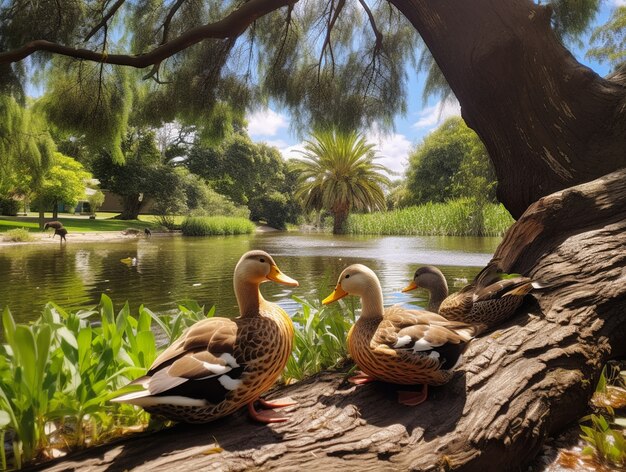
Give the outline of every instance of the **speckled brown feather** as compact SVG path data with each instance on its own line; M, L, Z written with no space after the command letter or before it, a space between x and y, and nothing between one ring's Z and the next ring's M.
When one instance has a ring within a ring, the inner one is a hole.
M360 318L351 330L348 339L348 348L351 355L361 370L367 374L380 380L404 385L419 384L440 385L449 381L453 374L453 368L468 345L473 329L465 323L451 322L436 314L418 310L408 310L398 306L393 306L385 309L382 319L376 320ZM420 340L425 340L438 347L428 351L414 352L412 347ZM400 338L408 336L412 339L402 348L394 347ZM431 353L437 351L437 358Z
M416 278L420 272L427 272L439 281L430 280L431 286L425 288L437 293L441 298L441 293L445 293L445 298L438 307L434 307L439 314L450 320L459 321L476 325L480 331L491 328L501 323L513 315L522 302L525 295L533 289L531 278L521 276L508 279L502 279L502 274L497 261L491 261L475 278L471 284L465 286L457 293L447 296L447 285L443 276L438 269L427 266L416 271Z

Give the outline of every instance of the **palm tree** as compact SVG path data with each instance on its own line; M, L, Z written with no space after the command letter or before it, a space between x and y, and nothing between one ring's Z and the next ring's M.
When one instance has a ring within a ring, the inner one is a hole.
M302 199L306 209L319 211L326 208L334 217L333 234L343 233L345 223L350 212L354 210L369 211L376 209L385 210L385 199L383 187L389 185L389 179L380 171L388 171L385 167L374 162L377 157L374 145L368 144L363 136L358 132L342 133L335 131L321 131L312 133L310 141L306 139L302 158L294 160L295 167L299 172L299 187L295 195Z

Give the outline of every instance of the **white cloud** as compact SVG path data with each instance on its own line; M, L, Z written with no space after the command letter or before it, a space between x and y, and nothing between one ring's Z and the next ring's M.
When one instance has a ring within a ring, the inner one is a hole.
M460 105L458 101L455 100L452 102L447 101L443 103L443 107L441 101L432 106L425 108L420 112L418 121L412 125L415 128L431 128L444 121L448 118L454 116L460 116L461 112Z
M612 4L616 7L626 6L626 0L613 0Z
M390 134L382 134L375 124L366 134L368 141L376 145L380 158L376 161L395 172L402 174L404 171L408 162L408 156L413 145L405 135L396 133ZM397 179L400 176L390 176Z
M278 133L280 129L287 127L287 121L285 116L277 113L268 108L262 110L258 110L248 115L248 125L247 129L249 134L252 136L274 136Z
M288 160L292 158L303 157L298 151L303 151L304 147L303 143L299 143L294 145L282 147L279 147L279 151L280 151L284 159Z

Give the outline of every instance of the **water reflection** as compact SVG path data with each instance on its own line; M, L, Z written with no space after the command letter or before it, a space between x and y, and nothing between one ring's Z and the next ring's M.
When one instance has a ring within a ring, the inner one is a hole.
M110 295L118 308L127 299L134 311L141 302L156 312L175 308L178 302L185 299L193 299L208 307L214 304L221 315L235 314L236 302L232 288L232 273L241 254L250 249L263 249L272 254L283 271L300 281L300 287L293 289L272 283L264 284L262 290L266 298L278 302L291 314L298 305L290 298L294 294L303 297L324 297L331 291L341 270L347 265L358 262L368 265L378 274L385 293L385 304L400 303L425 305L424 295L417 292L402 295L399 291L408 281L419 264L435 264L441 268L451 287L463 286L488 261L498 242L498 238L431 237L337 237L324 234L282 233L267 233L253 235L203 238L161 237L131 241L104 243L75 243L62 246L27 246L3 247L0 251L0 307L9 306L17 319L23 321L36 318L47 301L54 301L65 308L74 309L95 305L103 292ZM136 264L122 263L125 258L136 258Z

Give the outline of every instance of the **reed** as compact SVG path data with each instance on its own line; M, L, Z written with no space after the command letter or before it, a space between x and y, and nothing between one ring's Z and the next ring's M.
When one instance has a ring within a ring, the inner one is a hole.
M252 222L245 218L237 217L215 216L209 217L189 217L184 220L181 226L183 235L188 236L234 235L239 234L248 234L254 232L256 227Z
M514 221L505 208L499 204L493 204L477 205L472 199L460 199L442 203L428 203L423 205L390 211L365 214L351 214L348 220L346 230L347 234L402 235L430 235L453 236L502 236L507 229Z
M33 241L34 239L33 235L29 233L29 231L25 228L17 228L6 231L2 237L5 241L18 242L26 242Z

